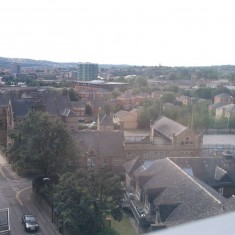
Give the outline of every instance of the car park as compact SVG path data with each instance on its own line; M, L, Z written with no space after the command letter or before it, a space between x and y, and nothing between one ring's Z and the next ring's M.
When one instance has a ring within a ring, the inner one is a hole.
M22 224L24 225L25 231L30 232L36 231L40 228L39 227L36 217L30 214L26 214L22 216Z

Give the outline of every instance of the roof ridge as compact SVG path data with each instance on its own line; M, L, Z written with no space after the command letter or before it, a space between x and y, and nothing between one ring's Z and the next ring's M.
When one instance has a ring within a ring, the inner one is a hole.
M211 197L219 204L222 204L222 202L213 195L204 187L195 180L188 174L184 171L175 163L168 158L166 159L169 161L177 168L186 176L192 181L200 188L205 192Z

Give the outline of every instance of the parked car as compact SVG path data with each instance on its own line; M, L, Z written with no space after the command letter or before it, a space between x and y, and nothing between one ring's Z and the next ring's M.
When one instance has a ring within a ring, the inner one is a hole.
M91 128L95 126L96 126L96 122L94 120L92 123L88 124L88 127Z
M126 195L127 193L127 198L130 199L135 199L135 195L132 193L127 192Z
M140 217L145 217L145 213L143 208L139 207L136 207L136 209Z
M29 232L33 231L37 231L39 228L39 226L37 220L33 215L29 214L26 214L22 216L22 224L24 225L25 231Z

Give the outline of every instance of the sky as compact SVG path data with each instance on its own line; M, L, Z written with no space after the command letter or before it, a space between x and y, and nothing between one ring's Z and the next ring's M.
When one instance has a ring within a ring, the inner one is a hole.
M101 64L121 64L155 66L192 66L235 65L235 0L1 0L0 9L0 57L37 59L38 60L48 60L58 62L89 62Z

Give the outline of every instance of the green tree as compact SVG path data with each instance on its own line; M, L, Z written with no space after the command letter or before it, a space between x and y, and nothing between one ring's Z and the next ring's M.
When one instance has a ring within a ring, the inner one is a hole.
M178 93L179 91L179 87L176 85L172 85L168 87L167 90L167 91L175 93Z
M207 130L211 125L214 121L214 117L209 114L208 109L208 104L203 102L195 102L191 107L191 114L192 120L190 120L194 123L191 123L192 127L195 131L200 130Z
M140 89L138 88L134 88L132 91L132 95L136 95L140 93Z
M113 90L111 93L111 97L114 99L116 99L120 94L120 92L116 90Z
M154 121L158 119L161 114L162 109L161 104L158 100L152 101L148 100L143 103L143 107L139 116L138 120L138 124L139 128L148 129L150 126L150 121Z
M172 106L167 107L167 105L163 110L163 114L168 117L186 126L189 126L191 121L191 112L190 107L186 106Z
M226 87L221 86L217 87L217 88L212 90L212 95L214 98L214 96L219 94L224 93L230 94L232 92Z
M62 95L68 95L71 102L72 101L79 101L80 99L80 98L79 94L74 91L75 90L71 88L69 89L64 88L62 91Z
M219 119L215 119L215 121L214 126L215 124L214 128L219 129L226 129L227 128L228 120L226 117L222 117Z
M121 187L121 182L119 177L108 170L94 170L90 169L84 170L79 169L76 173L67 173L61 176L58 184L56 185L54 198L55 204L63 219L64 225L71 235L94 235L103 230L104 228L104 223L106 216L111 214L115 220L121 220L122 218L121 202L123 195L123 191Z
M204 88L200 88L196 90L195 89L193 96L196 97L204 99L211 99L213 98L213 94L212 93L214 89L212 88L206 88L202 87Z
M38 169L46 176L54 175L64 170L68 162L75 160L78 156L79 152L69 133L64 124L58 119L50 119L49 115L45 113L37 111L31 111L27 116L18 129L11 132L9 136L13 140L13 144L8 150L7 155L9 159L9 162L13 164L16 168L21 169L29 168Z
M162 102L165 103L173 103L176 99L175 95L173 95L175 94L171 92L167 92L163 94L161 98Z

